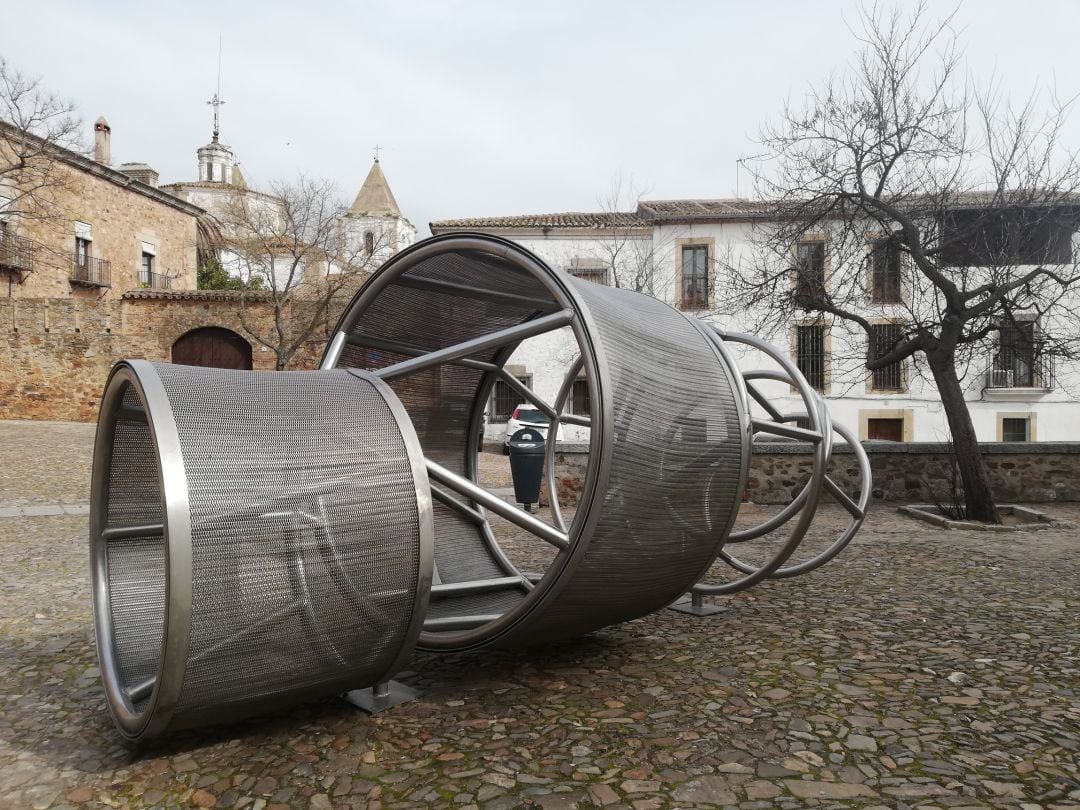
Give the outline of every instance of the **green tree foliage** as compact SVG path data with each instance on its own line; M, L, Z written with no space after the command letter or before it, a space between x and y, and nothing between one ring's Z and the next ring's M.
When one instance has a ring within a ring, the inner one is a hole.
M205 264L198 269L197 280L198 289L215 290L260 290L264 288L263 280L259 277L254 277L246 282L242 279L229 274L222 266L219 261L215 260Z

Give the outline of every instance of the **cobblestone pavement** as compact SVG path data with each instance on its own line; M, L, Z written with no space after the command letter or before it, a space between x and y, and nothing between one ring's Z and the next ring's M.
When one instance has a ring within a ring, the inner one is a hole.
M371 718L331 699L229 728L185 733L138 754L122 748L109 720L96 668L90 622L85 517L70 514L0 518L0 807L92 806L305 807L659 807L1080 807L1080 540L1072 528L1009 534L935 530L879 505L855 544L822 571L796 580L768 584L726 601L727 612L702 620L668 610L570 642L529 650L416 657L401 679L424 691L420 700ZM0 503L84 502L92 427L0 423ZM1080 524L1080 507L1059 505L1047 511ZM828 507L822 523L838 526L843 517ZM529 558L530 546L516 537L517 552Z

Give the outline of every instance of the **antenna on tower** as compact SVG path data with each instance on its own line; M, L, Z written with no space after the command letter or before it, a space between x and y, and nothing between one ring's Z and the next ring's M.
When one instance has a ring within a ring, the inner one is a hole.
M220 87L222 56L222 37L219 35L219 53L216 91L212 99L206 103L213 107L213 142L217 142L219 137L219 107L226 102L220 98Z

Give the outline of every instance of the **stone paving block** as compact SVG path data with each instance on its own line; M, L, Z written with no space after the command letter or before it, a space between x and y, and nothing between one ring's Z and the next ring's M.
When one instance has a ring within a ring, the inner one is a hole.
M57 504L45 504L41 505L28 505L22 507L22 514L27 517L38 517L63 515L64 511L63 507Z

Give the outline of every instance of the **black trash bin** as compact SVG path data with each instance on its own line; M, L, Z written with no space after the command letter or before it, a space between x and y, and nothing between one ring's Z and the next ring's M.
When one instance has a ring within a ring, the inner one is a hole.
M539 501L544 464L545 444L544 436L537 430L530 428L523 428L511 435L509 442L509 454L516 501L524 506L526 511L531 511L531 505Z

